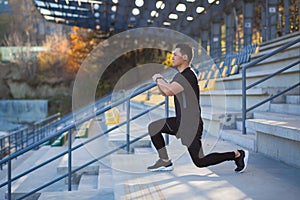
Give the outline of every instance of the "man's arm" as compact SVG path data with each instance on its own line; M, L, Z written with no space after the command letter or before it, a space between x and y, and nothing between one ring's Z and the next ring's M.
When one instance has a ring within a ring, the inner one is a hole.
M158 74L155 74L153 77L153 79L157 84L159 90L163 96L173 96L183 91L185 89L177 82L167 83L164 79L162 75Z

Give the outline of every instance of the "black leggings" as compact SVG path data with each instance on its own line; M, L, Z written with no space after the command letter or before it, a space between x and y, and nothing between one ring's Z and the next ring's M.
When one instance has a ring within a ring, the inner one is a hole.
M235 152L216 153L212 153L204 156L202 146L201 137L203 126L199 126L198 133L191 143L187 148L193 162L197 167L205 167L221 163L225 161L235 160ZM158 152L160 158L166 159L168 158L165 146L165 142L162 133L166 133L167 134L176 136L178 132L179 124L175 117L169 117L171 118L166 118L155 121L150 124L148 128L151 140Z

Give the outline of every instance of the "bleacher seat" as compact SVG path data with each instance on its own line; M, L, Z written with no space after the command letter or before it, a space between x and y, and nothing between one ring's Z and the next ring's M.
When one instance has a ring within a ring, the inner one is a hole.
M224 65L224 61L220 62L220 63L218 67L220 69L222 69Z
M59 136L51 145L52 147L63 146L67 140L68 132L65 132Z
M216 83L216 79L209 79L207 85L205 89L206 91L209 90L215 90Z
M200 80L199 85L200 92L204 92L205 90L205 88L207 84L208 80Z
M88 133L90 125L92 121L93 120L90 120L82 124L77 132L76 137L75 135L76 140L78 138L86 138L88 137Z
M199 80L205 80L207 72L208 71L201 71L203 72L199 73Z
M120 119L120 114L119 110L115 107L105 112L106 125L107 124L118 124Z
M239 67L237 65L233 65L230 70L230 75L238 74L239 72Z
M211 69L207 74L205 78L207 80L211 79L212 76L214 71Z
M216 85L216 79L211 79L207 80L201 80L199 84L200 93L201 92L206 92L204 91L214 90Z
M228 66L224 66L221 73L221 77L223 77L223 78L228 76L229 74L229 67Z
M221 76L220 69L216 69L214 72L213 77L215 79L220 77Z

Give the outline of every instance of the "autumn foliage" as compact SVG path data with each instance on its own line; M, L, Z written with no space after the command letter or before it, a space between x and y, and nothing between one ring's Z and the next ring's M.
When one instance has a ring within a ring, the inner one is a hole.
M103 39L97 37L98 32L85 29L77 27L73 27L71 32L69 36L70 47L68 53L68 61L66 66L66 70L71 73L76 73L80 67L80 66L83 61L88 55Z
M39 52L38 55L38 68L40 73L46 73L48 77L51 76L64 75L68 61L69 42L66 37L58 35L49 35L51 36L47 36L46 40L43 45L45 47L49 50L47 51Z

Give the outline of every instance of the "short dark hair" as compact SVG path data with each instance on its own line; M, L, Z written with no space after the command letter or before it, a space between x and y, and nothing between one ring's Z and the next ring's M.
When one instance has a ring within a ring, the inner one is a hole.
M181 55L187 55L188 57L188 61L191 62L191 59L192 61L194 55L194 51L192 47L190 45L182 43L178 44L177 44L175 48L179 48L181 53L183 54Z

